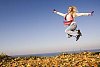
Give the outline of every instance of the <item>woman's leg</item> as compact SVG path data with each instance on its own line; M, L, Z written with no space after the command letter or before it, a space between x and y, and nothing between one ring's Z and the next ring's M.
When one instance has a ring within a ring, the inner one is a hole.
M69 27L64 31L68 34L69 37L70 35L74 36L78 35L78 31L76 30L77 26L78 25L74 22L73 22L69 25L71 26L67 26Z

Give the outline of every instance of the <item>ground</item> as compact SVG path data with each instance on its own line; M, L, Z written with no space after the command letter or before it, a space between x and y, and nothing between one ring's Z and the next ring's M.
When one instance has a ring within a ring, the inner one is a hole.
M66 53L62 53L56 56L46 57L31 56L29 57L15 57L7 56L7 55L3 57L0 58L0 67L100 67L100 53L98 52L82 52L78 53L74 53L72 54Z

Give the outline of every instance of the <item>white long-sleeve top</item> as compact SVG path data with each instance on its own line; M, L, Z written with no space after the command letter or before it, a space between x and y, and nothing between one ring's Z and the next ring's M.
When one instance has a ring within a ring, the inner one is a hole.
M58 15L62 16L67 19L67 21L70 21L71 20L71 14L70 13L68 14L68 13L65 13L66 14L56 11L54 13L58 14ZM79 16L90 16L91 15L91 13L76 13L76 15L72 17L75 18L75 17L79 17ZM67 15L67 16L66 15ZM66 17L65 16L66 16Z

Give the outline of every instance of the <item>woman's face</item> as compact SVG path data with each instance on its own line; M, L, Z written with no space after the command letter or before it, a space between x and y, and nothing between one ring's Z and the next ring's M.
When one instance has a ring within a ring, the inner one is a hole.
M68 9L69 12L73 10L72 6L71 8L70 6Z

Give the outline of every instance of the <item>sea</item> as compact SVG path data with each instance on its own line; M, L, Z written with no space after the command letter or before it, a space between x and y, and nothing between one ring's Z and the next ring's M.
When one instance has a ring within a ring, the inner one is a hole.
M11 57L27 57L34 56L43 57L47 57L56 56L63 53L69 53L67 54L73 53L77 53L86 51L93 52L100 52L100 49L94 49L92 50L85 50L77 51L73 51L61 52L49 53L36 54L32 54L24 55L14 55Z
M57 52L55 53L45 53L37 54L33 54L21 55L14 55L11 57L29 57L33 56L42 57L47 57L56 56L60 54L61 53L63 52Z

